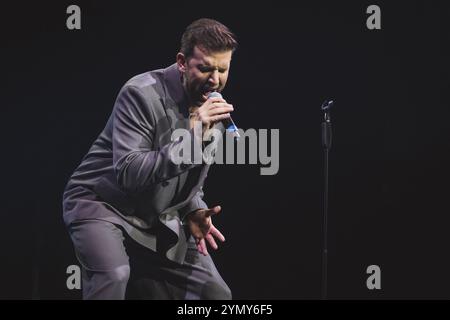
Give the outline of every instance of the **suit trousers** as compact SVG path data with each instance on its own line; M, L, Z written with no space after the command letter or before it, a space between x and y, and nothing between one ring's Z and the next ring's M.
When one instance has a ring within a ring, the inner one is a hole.
M231 291L218 272L210 255L204 256L198 252L194 239L190 237L184 264L178 264L134 241L121 227L110 222L99 220L83 220L69 224L69 231L74 247L77 258L81 265L82 273L82 287L83 299L178 299L218 299L222 300L231 299Z

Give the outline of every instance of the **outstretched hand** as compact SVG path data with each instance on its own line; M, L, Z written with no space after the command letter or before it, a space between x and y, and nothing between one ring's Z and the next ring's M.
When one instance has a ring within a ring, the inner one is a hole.
M215 250L217 250L218 246L214 238L214 237L218 239L223 243L225 239L221 232L212 224L211 216L216 214L221 211L221 206L216 206L209 209L199 209L188 215L187 219L190 231L196 242L198 251L202 254L206 256L208 253L206 242Z

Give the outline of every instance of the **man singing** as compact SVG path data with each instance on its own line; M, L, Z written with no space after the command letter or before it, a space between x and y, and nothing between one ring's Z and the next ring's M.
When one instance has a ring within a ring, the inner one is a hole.
M176 63L166 68L143 73L132 78L120 90L111 115L105 127L71 177L65 189L63 199L64 220L72 239L77 257L82 267L83 299L114 299L137 298L160 299L232 299L230 290L218 272L208 252L207 246L217 250L217 242L226 240L210 219L221 210L220 206L209 208L203 200L203 185L209 168L209 164L194 162L176 164L170 157L186 141L172 140L172 131L181 128L189 130L190 143L201 147L193 150L202 150L204 134L213 127L223 129L222 120L230 117L233 107L221 98L207 98L210 92L223 90L227 81L232 55L237 46L236 37L227 27L215 20L201 19L189 25L182 36L180 52L176 55ZM195 123L200 123L201 134L196 134Z

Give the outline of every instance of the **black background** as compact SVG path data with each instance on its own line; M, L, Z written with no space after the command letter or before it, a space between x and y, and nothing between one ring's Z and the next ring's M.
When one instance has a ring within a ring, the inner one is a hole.
M301 1L234 2L184 1L179 3L168 1L81 1L52 3L48 1L1 6L2 202L0 298L77 299L82 293L66 289L66 266L76 263L71 243L62 221L61 197L65 183L106 123L120 87L132 76L150 70L168 66L174 62L182 32L189 23L200 17L215 18L230 27L238 35L240 46L233 58L231 73L224 95L236 107L232 117L241 128L271 128L280 130L280 170L276 176L261 176L257 165L215 165L210 172L206 187L206 202L210 205L222 204L223 212L214 221L228 239L213 255L219 270L237 299L320 299L321 270L323 166L320 125L322 121L320 106L328 97L336 102L333 112L333 146L330 156L329 259L329 298L341 299L450 298L450 250L448 187L450 154L448 49L450 12L444 1ZM79 4L82 15L82 30L71 31L66 28L66 9L69 4ZM366 7L371 4L380 5L382 30L366 29ZM368 290L366 268L373 263L381 268L381 290Z

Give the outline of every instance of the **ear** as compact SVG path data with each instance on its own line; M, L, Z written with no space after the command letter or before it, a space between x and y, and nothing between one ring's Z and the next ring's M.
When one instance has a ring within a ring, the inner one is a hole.
M179 52L176 57L177 67L178 65L178 70L183 73L186 71L187 67L187 61L184 54L180 52Z

